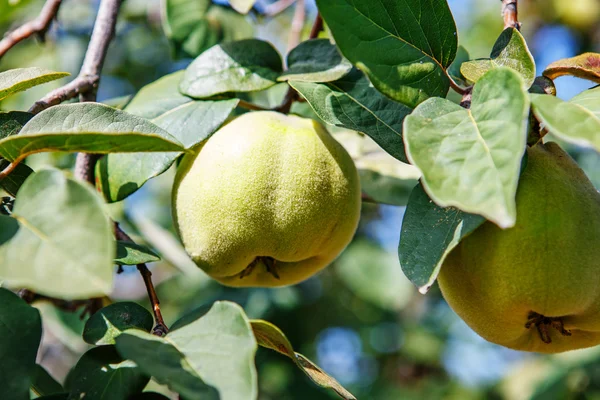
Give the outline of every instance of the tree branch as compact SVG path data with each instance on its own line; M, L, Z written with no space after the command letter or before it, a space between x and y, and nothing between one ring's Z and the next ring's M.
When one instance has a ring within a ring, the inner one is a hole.
M153 330L153 334L160 336L165 336L168 332L168 328L164 321L160 308L160 302L157 295L151 278L152 274L147 267L146 264L138 264L137 268L143 278L151 304L156 323L156 325ZM114 222L114 235L117 240L128 241L133 243L133 240L122 230L117 222Z
M63 0L47 0L37 18L26 23L13 31L8 33L0 42L0 59L13 47L20 42L34 35L38 35L43 41L45 34L49 28L52 21L56 16Z
M320 14L321 13L318 13L312 26L310 34L309 39L313 39L318 37L319 33L323 30L324 26L323 24L323 20Z
M100 72L103 66L109 44L114 34L118 12L123 0L102 0L100 4L99 10L82 67L78 76L73 81L66 85L53 91L37 102L30 108L29 112L36 114L51 106L55 105L79 95L85 95L83 99L86 101L91 101L95 100L95 91L98 86L100 78Z
M296 2L294 14L292 21L291 26L288 43L288 50L295 48L301 42L302 31L304 27L306 15L305 0L297 0Z
M504 21L504 27L505 29L513 27L520 30L521 24L518 20L518 0L502 0L502 14Z

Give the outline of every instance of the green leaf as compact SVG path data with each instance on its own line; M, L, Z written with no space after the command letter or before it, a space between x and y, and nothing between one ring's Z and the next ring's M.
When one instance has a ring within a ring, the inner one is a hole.
M42 396L50 395L55 394L59 394L65 392L62 386L40 365L36 365L36 371L33 377L32 389L37 395Z
M211 0L166 0L161 3L163 7L163 28L167 37L174 46L177 54L180 55L195 56L218 41L217 33L212 28L210 23L206 17L206 14L211 4Z
M532 107L535 115L549 131L561 139L580 146L591 147L600 152L600 88L596 88L585 91L566 102L556 97L548 95L531 94Z
M234 400L255 399L257 395L257 381L254 360L256 344L249 322L242 309L236 304L228 302L215 302L209 312L200 318L168 333L163 339L133 330L126 331L116 339L116 346L123 356L135 361L158 381L169 386L173 390L190 399L203 398L196 395L191 397L196 387L208 384L216 388L221 400Z
M78 103L54 106L33 117L22 129L18 135L14 135L0 140L0 156L10 161L20 160L33 153L52 151L85 152L101 153L120 152L180 152L184 150L180 143L165 131L145 119L109 107L98 103Z
M420 105L404 122L404 138L409 161L421 170L423 187L433 201L441 207L454 206L465 212L482 215L502 228L512 227L516 219L516 209L515 198L521 162L526 143L529 100L521 77L510 68L498 68L490 71L474 86L471 109L465 109L445 99L432 98Z
M190 64L186 70L184 77L180 85L180 89L183 94L196 98L205 98L224 93L233 92L249 92L267 89L277 83L277 79L282 71L282 63L280 55L270 43L255 39L248 39L235 42L219 44L204 52Z
M337 80L341 78L350 72L352 68L352 64L340 54L335 45L331 44L328 39L314 39L300 43L298 46L291 50L287 57L287 61L288 69L277 79L280 81L286 81L290 80L308 82L329 82Z
M335 264L336 272L345 284L360 298L380 308L393 312L403 309L413 297L414 290L411 284L403 274L396 255L367 240L360 239L354 241L341 255ZM369 264L369 268L364 267Z
M123 359L117 352L114 346L100 346L88 350L80 359L72 370L68 374L65 385L70 394L69 398L76 399L83 398L91 400L127 400L131 396L141 392L149 381L149 377L143 374L136 364L131 361Z
M335 40L343 55L365 72L378 90L390 97L411 107L415 106L431 96L446 96L449 86L449 81L445 72L454 59L457 49L457 30L447 2L443 0L374 1L370 0L317 0L317 5Z
M30 306L15 294L5 288L0 288L0 327L0 353L2 357L0 364L0 398L18 400L29 399L29 391L36 373L36 357L42 334L42 324L38 310Z
M364 75L355 69L348 75L334 82L323 84L293 81L289 82L308 102L317 115L325 122L329 124L365 133L391 155L401 161L407 162L402 135L402 124L405 117L410 113L411 109L399 103L390 100L381 94L372 86Z
M122 356L135 362L144 373L151 376L159 383L167 386L173 391L179 393L181 397L187 400L219 400L219 394L215 389L205 384L191 366L186 356L179 351L173 343L166 339L138 330L129 330L116 337L116 348Z
M110 154L100 160L96 165L96 186L108 202L114 202L122 200L136 191L148 180L166 171L179 155L178 153L157 153L143 154ZM189 149L204 141L218 129L226 120L237 105L240 100L235 99L216 101L194 101L186 97L187 101L169 109L165 106L160 109L161 113L152 120L154 124L166 130ZM159 110L158 104L153 106L152 116ZM168 107L174 106L175 102L171 102ZM136 109L141 112L144 108ZM132 164L138 168L131 168ZM136 107L140 104L134 103Z
M508 28L501 33L492 50L490 59L480 59L466 62L462 64L460 71L465 78L472 83L476 82L487 72L492 69L502 67L508 67L513 69L523 77L526 87L530 87L533 83L536 76L536 68L534 59L528 48L526 41L518 30L514 28Z
M386 175L371 169L358 169L362 191L369 199L377 203L400 206L406 206L412 188L416 185L418 177L401 179L394 176Z
M420 184L413 189L403 220L398 251L401 267L406 277L419 288L420 293L426 293L435 281L447 254L459 244L461 240L485 222L485 218L478 215L468 214L454 207L443 208L436 205L425 192Z
M546 77L553 80L561 76L570 75L600 83L600 54L596 53L585 53L575 57L559 60L552 63L546 68L543 74Z
M149 119L155 118L192 100L179 92L179 84L185 72L181 70L167 75L141 88L124 109L128 113Z
M24 164L20 162L16 167L8 176L0 180L0 186L9 194L14 197L15 197L18 191L28 177L35 172L31 168ZM0 160L0 170L2 170L8 166L9 162L5 160Z
M0 100L18 92L23 91L35 86L39 85L70 75L69 73L63 72L57 72L35 67L30 68L22 68L12 69L4 72L0 72Z
M465 79L460 70L462 63L469 61L470 57L468 52L463 46L459 46L457 50L456 56L452 64L448 67L447 71L450 76L456 81L468 87L468 84Z
M0 234L0 278L12 286L29 288L37 293L64 299L97 297L110 293L112 285L115 248L111 224L104 210L104 206L98 195L87 185L66 177L60 170L42 170L29 177L19 191L14 206L12 218L4 217L0 218L0 225L6 234Z
M312 362L300 353L296 353L284 333L276 326L264 320L250 320L252 329L257 341L260 346L276 351L292 359L294 362L313 382L322 387L332 389L342 398L346 400L357 400L354 396L339 384L335 379L328 375Z
M257 0L229 0L230 6L238 12L243 14L247 14L252 8Z
M117 251L114 263L118 265L135 265L139 264L159 261L161 258L146 246L127 241L117 241Z
M153 327L153 318L148 310L136 303L132 302L118 302L103 308L94 314L87 320L83 333L83 338L87 343L95 345L101 345L114 344L116 337L120 335L122 331L129 329L140 329L150 333Z
M144 393L137 394L129 398L128 400L170 400L169 398L161 394L154 392L142 392ZM188 400L190 400L189 397Z
M26 112L10 111L12 112L0 112L0 138L4 138L13 135L17 134L22 128L34 115Z

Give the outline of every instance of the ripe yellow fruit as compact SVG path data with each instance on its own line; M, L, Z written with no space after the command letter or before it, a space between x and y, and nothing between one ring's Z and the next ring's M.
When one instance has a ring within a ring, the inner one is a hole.
M458 315L473 329L487 340L514 349L547 353L556 353L600 344L600 196L584 173L570 157L555 142L528 148L528 163L521 177L517 194L517 221L513 228L503 230L488 221L466 238L450 253L440 271L439 284L445 299Z
M173 191L173 212L175 223L186 250L198 266L219 282L231 286L260 286L271 287L295 284L308 278L331 263L351 240L357 227L360 214L361 193L358 175L353 161L344 148L318 123L312 120L273 112L262 111L244 114L230 122L213 135L195 155L185 155L176 176Z

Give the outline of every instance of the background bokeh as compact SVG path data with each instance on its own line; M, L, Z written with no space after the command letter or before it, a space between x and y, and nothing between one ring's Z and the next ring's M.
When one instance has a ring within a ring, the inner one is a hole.
M167 324L175 321L185 313L223 298L240 303L251 318L264 318L281 327L297 350L312 359L361 399L600 399L600 348L549 357L513 351L488 343L476 335L448 308L436 286L424 297L402 275L396 254L404 207L364 203L361 224L353 242L329 269L300 285L279 289L228 289L209 280L189 261L174 234L170 212L170 189L173 177L172 170L149 183L123 203L111 205L109 209L135 239L153 246L164 258L152 267ZM119 105L118 97L134 94L140 87L168 73L187 67L192 57L174 52L162 30L160 0L125 0L115 40L110 47L97 99ZM540 73L550 62L588 51L600 52L600 0L522 0L519 10L524 32ZM0 60L0 71L16 67L37 66L78 74L98 5L98 0L64 0L58 20L49 32L45 43L31 39L18 45ZM255 36L272 42L285 55L293 8L271 19L259 15L272 0L258 0L254 12L243 18L227 7L227 0L218 0L211 12L213 36L205 41L207 47L216 41ZM60 381L87 347L80 336L84 321L47 303L39 303L44 319L44 341L38 360ZM472 58L487 57L502 28L499 0L449 0L459 31L459 41ZM314 386L286 357L260 348L256 361L259 372L260 399L330 399L336 396ZM379 177L396 204L404 203L414 183L414 172L382 154L370 142L354 133L335 130L336 137L353 153L364 177ZM0 0L0 32L4 32L37 15L43 0ZM130 299L148 306L143 284L135 269L127 269L117 277L113 300ZM24 110L49 90L64 84L65 80L42 85L0 103L0 110ZM593 151L566 146L598 187L600 183L600 157ZM28 164L34 168L49 164L67 169L73 165L74 156L66 154L45 154L29 157ZM556 81L559 97L566 99L593 85L589 82L564 76ZM250 100L276 106L286 91L285 84L252 96ZM306 38L317 11L313 1L306 0L307 20L304 33ZM293 111L311 116L307 104L296 104ZM166 391L151 383L153 390Z

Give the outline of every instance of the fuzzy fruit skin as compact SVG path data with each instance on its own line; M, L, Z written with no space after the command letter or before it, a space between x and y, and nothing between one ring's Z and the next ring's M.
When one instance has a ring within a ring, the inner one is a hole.
M517 194L517 221L513 228L503 230L488 221L466 238L449 255L442 266L438 280L443 294L450 306L470 327L487 340L513 349L546 353L556 353L600 344L600 196L584 173L555 142L528 148L528 163L521 177ZM536 327L524 328L530 311L549 317L561 317L564 327L572 332L572 336L564 336L552 327L547 327L552 343L543 343Z
M353 161L344 148L319 124L312 120L273 112L261 111L244 114L230 122L213 135L195 155L186 155L178 169L173 190L173 216L183 244L195 263L212 277L225 285L239 287L252 286L273 287L295 284L308 278L331 263L351 240L356 230L360 215L361 193L358 175ZM239 276L258 257L273 257L279 280L259 261L247 276Z

